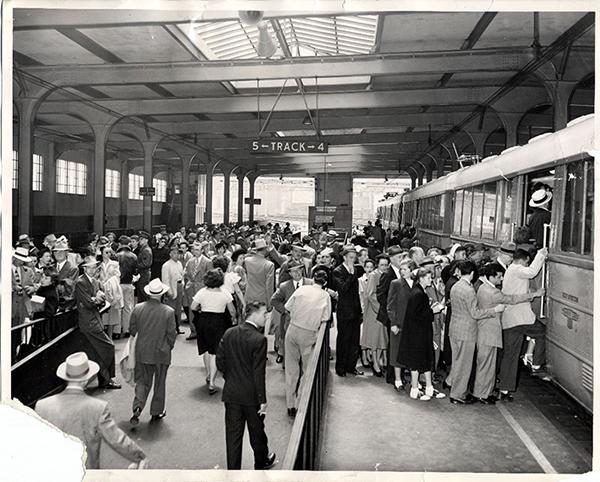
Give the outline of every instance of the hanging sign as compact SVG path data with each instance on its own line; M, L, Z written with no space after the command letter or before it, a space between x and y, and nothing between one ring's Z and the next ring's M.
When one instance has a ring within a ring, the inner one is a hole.
M244 199L244 203L248 205L252 205L250 204L257 205L261 205L262 201L260 198L256 198L252 200L251 198L247 197L245 198Z
M328 142L316 140L314 141L309 141L291 138L281 138L277 140L263 139L259 139L251 141L249 148L250 153L256 154L275 153L295 153L299 154L304 153L315 153L319 154L328 153Z
M140 187L139 190L139 195L142 196L154 196L155 194L155 188L153 187Z

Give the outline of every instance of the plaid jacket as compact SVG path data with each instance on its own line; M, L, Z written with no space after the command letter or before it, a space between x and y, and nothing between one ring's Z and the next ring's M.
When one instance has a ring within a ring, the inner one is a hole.
M449 329L449 336L457 340L477 342L477 320L496 316L493 308L483 310L478 307L476 295L474 288L469 282L464 279L460 279L451 289L450 294L452 309L452 314Z

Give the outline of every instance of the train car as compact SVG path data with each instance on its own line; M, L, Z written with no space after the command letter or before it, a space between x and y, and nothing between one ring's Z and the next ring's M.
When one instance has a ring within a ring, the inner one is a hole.
M593 377L592 349L593 339L593 258L594 161L590 154L594 147L594 114L572 120L565 129L531 138L526 145L512 147L475 165L463 168L402 195L403 223L409 222L417 227L419 241L424 247L439 246L445 248L456 242L475 242L497 249L503 241L512 240L516 227L526 224L530 209L528 205L533 185L541 181L553 190L551 230L548 242L547 283L544 321L547 327L547 365L554 382L592 412Z
M398 195L379 202L377 209L377 218L381 220L383 229L385 230L390 229L393 231L399 228L401 222L402 208L402 195Z

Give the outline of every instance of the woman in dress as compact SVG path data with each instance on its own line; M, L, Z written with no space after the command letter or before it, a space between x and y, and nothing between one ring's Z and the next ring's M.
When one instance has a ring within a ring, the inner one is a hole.
M438 303L430 304L430 300L425 291L432 283L432 276L430 270L422 268L416 271L416 279L408 299L398 358L399 363L409 368L411 375L411 383L410 398L425 401L434 398L444 398L445 394L433 389L431 370L434 360L433 329L434 313L439 313L444 307ZM419 391L419 373L423 373L425 378L425 392Z
M377 286L381 277L389 268L389 258L384 255L380 255L377 260L377 267L371 272L368 268L369 264L374 263L371 259L365 263L365 271L369 272L368 277L363 304L363 322L362 329L361 344L363 352L370 349L373 374L378 377L383 377L381 367L387 365L386 354L388 343L388 336L386 327L376 319L380 306L376 296Z
M362 332L364 337L366 310L367 286L370 273L374 272L375 266L375 261L368 259L359 264L364 267L364 273L358 280L359 297L363 316ZM371 360L372 352L361 341L361 362L364 368L370 367L372 362Z
M221 269L224 274L224 279L223 288L232 295L236 316L230 318L228 311L225 312L225 321L227 328L237 324L238 320L237 314L245 312L245 303L244 296L239 285L241 278L238 274L230 269L231 264L229 258L225 256L219 255L212 259L213 267Z
M224 275L221 269L211 269L204 276L205 287L201 288L194 296L189 310L194 313L193 321L196 328L198 349L199 355L203 355L207 373L206 382L211 395L216 394L215 380L217 372L216 361L216 351L222 337L227 328L225 317L225 310L228 310L231 317L235 317L235 310L232 295L223 288L224 280Z
M247 275L244 266L245 254L246 256L248 250L241 248L234 251L231 256L232 264L232 271L237 274L241 278L238 284L242 293L245 294L247 283Z

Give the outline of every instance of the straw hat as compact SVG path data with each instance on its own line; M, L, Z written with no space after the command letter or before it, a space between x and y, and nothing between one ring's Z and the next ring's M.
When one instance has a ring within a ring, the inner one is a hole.
M266 241L264 239L260 238L258 239L256 239L253 243L253 248L257 250L266 249L267 247Z
M59 366L56 372L57 376L62 379L68 381L82 382L93 378L99 371L99 365L95 362L89 360L87 354L84 352L77 352L68 356L65 361Z
M101 263L97 260L95 256L86 256L80 266L85 267L94 267Z
M62 237L58 239L57 239L52 251L68 251L69 249L68 242L66 238Z
M32 260L30 256L29 258L29 250L26 248L22 247L18 247L13 250L13 257L26 263L33 261Z
M546 205L551 201L553 196L551 192L547 190L543 188L539 189L532 193L531 200L530 198L529 205L531 207L542 207Z
M163 283L161 281L158 277L149 282L144 288L144 292L149 296L161 296L169 290L169 287Z

